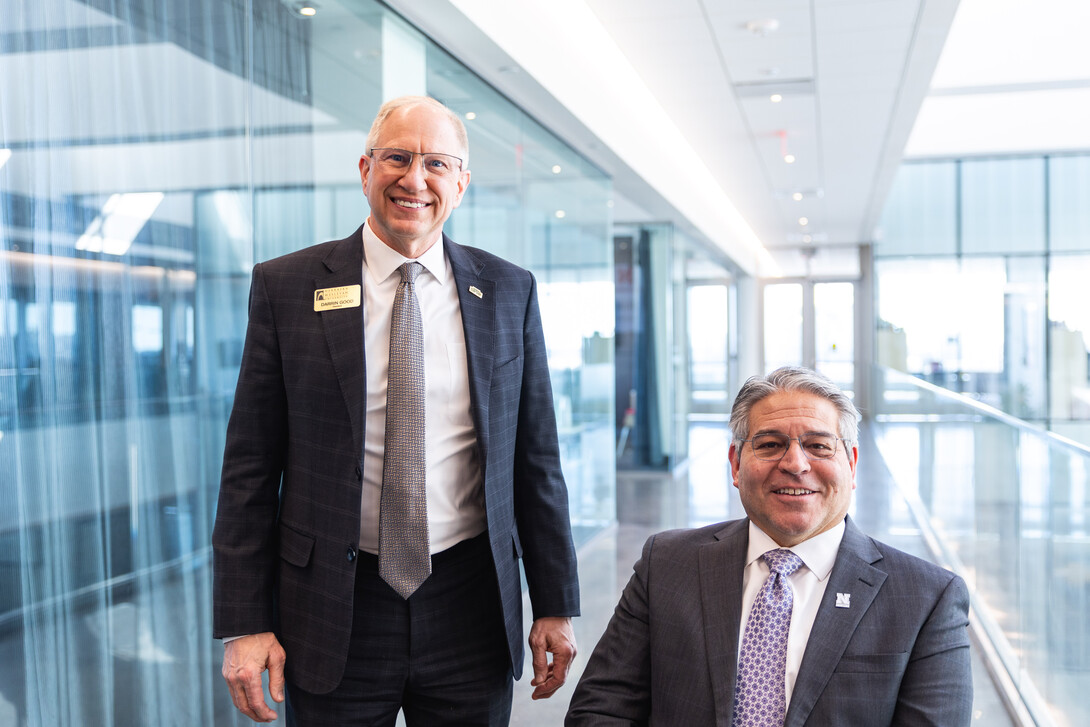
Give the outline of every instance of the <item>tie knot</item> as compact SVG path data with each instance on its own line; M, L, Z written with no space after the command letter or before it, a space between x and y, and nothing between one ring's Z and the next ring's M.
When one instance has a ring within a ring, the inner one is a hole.
M402 264L398 269L402 277L402 282L414 283L417 276L423 267L420 263L411 261Z
M786 549L778 549L767 552L762 556L767 564L771 572L776 573L784 577L788 577L800 568L804 564L800 557L791 551Z

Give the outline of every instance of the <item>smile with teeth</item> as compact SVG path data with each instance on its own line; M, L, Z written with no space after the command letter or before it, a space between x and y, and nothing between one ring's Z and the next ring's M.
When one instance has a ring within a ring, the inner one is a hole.
M798 496L799 495L808 495L813 494L813 491L807 489L795 488L781 488L774 491L775 494L792 495Z
M397 206L410 209L417 209L422 208L428 206L426 203L413 201L403 200L394 200L394 202Z

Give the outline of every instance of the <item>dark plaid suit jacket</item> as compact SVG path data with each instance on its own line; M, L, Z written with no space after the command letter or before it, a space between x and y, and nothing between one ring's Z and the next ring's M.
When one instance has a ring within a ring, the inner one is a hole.
M359 538L365 392L362 307L314 312L314 290L362 283L362 227L346 239L320 244L255 266L250 294L249 321L240 374L228 429L214 534L214 636L219 637L274 631L286 650L289 679L307 692L326 693L342 680L352 623L356 549ZM534 617L578 615L578 588L565 485L561 473L551 387L534 279L530 273L484 251L458 245L443 237L459 293L468 358L470 396L483 478L489 539L499 585L512 668L517 679L523 663L522 604L518 559L523 558Z

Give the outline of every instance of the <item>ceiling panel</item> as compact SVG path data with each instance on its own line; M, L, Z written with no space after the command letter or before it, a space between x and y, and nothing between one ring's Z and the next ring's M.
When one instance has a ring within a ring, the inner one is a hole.
M668 4L643 0L628 2L592 0L587 2L695 147L704 150L709 167L767 247L798 246L804 238L849 243L867 242L863 221L876 201L872 188L900 158L889 146L904 143L905 133L895 134L894 114L914 114L924 93L915 89L916 99L901 98L907 64L913 62L914 43L920 31L920 0L749 0L727 3L704 0L698 4L704 28L692 27L695 3L687 2L671 15ZM686 31L684 48L670 44L680 26ZM716 70L705 65L713 53L719 64ZM779 104L769 101L775 91L783 95ZM796 156L793 164L784 163L785 152ZM724 114L723 105L734 105L736 113ZM804 193L800 203L790 197L795 191ZM809 218L807 227L798 225L800 215ZM934 55L914 62L935 63ZM729 139L712 139L717 133Z

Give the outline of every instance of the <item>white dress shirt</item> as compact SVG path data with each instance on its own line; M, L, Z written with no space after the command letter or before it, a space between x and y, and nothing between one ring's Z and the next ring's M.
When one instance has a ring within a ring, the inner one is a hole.
M480 469L477 457L476 434L471 416L467 354L456 282L441 238L416 260L426 268L416 279L415 288L421 312L424 341L426 398L425 429L427 505L431 553L439 552L486 530L486 519ZM378 553L379 508L381 495L392 304L401 278L398 268L408 259L383 243L366 224L363 230L363 301L366 384L366 409L360 539L361 550Z
M789 630L785 675L786 703L790 704L793 689L814 621L828 582L845 529L845 524L843 520L836 526L789 549L801 558L804 564L788 578L794 592L791 620ZM742 615L738 643L740 652L746 624L757 593L768 578L770 571L760 556L769 551L781 547L751 521L749 525L749 543L743 579Z

